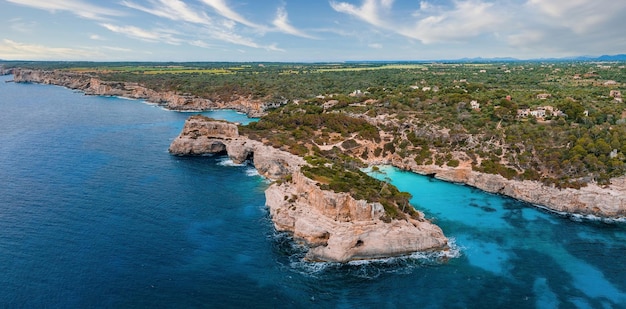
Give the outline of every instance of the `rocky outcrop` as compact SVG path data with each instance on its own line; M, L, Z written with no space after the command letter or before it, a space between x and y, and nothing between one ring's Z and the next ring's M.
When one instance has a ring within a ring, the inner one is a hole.
M320 189L314 181L304 176L299 170L305 163L302 158L238 135L237 126L229 123L213 121L203 116L193 116L188 119L180 135L172 143L168 151L176 155L200 155L210 153L226 153L235 162L239 163L250 159L261 175L279 181L271 185L266 191L266 202L276 230L291 233L295 239L303 242L309 249L306 256L307 260L316 261L346 262L352 260L371 259L403 255L419 251L442 250L447 249L447 239L439 227L424 219L418 220L414 219L383 221L385 212L382 204L356 200L346 193L339 193Z
M380 219L384 216L383 206L378 203L369 203L363 200L355 200L348 194L322 190L312 180L295 171L291 182L271 185L266 192L266 202L276 229L293 233L294 238L301 240L310 248L305 257L312 261L347 262L353 260L371 259L405 255L420 251L443 250L447 245L447 240L440 228L428 221L408 219L385 222Z
M432 175L436 178L447 181L466 184L491 193L501 194L507 196L558 212L573 214L588 215L610 219L614 219L626 217L626 177L617 178L612 180L612 185L605 187L601 187L595 184L590 184L580 189L563 189L547 186L537 181L529 181L509 180L499 175L480 173L467 168L442 167L434 165L418 165L412 160L404 160L397 158L388 162L375 162L389 164L424 175Z
M7 75L9 75L13 73L13 69L7 69L3 66L0 66L0 76Z
M179 94L172 91L160 92L144 87L137 83L104 81L84 74L55 70L53 71L14 69L14 82L28 82L63 86L72 89L80 90L89 95L114 96L145 100L149 102L156 103L172 110L187 111L196 111L216 109L233 109L245 113L251 117L258 117L264 114L266 104L261 101L252 99L247 97L237 96L232 97L230 101L226 102L215 102L211 100L191 95Z

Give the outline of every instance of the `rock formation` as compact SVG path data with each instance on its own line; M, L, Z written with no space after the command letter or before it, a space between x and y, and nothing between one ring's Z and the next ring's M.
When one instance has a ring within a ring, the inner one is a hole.
M6 69L4 66L0 66L0 76L7 75L8 75L12 74L13 70L14 69Z
M375 162L389 164L424 175L431 175L441 180L466 184L491 193L501 194L558 212L593 216L610 219L614 219L626 217L626 177L617 178L612 180L612 185L605 187L601 187L595 184L590 184L580 189L563 189L547 186L540 182L527 180L523 181L506 179L500 175L482 173L474 171L469 168L462 168L442 167L434 165L418 165L412 160L405 160L397 158L388 162Z
M14 69L13 72L15 82L28 82L63 86L72 89L81 90L88 95L117 96L135 99L139 99L158 104L172 110L187 111L196 111L216 109L233 109L245 113L251 117L258 117L264 114L266 104L261 101L252 99L248 97L236 96L227 102L215 102L211 100L191 95L179 94L172 91L160 92L144 87L137 83L104 81L84 74L57 70L53 71Z
M338 193L320 189L313 180L306 177L299 171L301 166L306 164L302 158L246 138L239 135L236 125L225 122L214 121L202 116L193 116L188 119L180 135L172 143L168 151L176 155L199 155L211 153L226 153L235 162L240 163L250 159L261 175L274 180L281 179L270 186L266 191L266 202L276 230L290 232L295 239L303 242L309 249L306 256L307 260L316 261L347 262L352 260L371 259L404 255L419 251L444 250L447 246L447 240L440 228L428 221L414 219L383 221L384 211L382 204L356 200L346 193Z

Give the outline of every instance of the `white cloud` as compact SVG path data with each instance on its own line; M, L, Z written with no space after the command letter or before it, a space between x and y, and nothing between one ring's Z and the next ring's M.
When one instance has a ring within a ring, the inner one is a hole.
M382 49L383 47L383 45L379 43L372 43L368 45L371 48L378 49Z
M383 27L387 27L387 24L382 20L380 16L383 10L389 10L394 2L389 0L364 0L362 5L358 7L352 4L344 2L339 2L331 1L330 4L333 9L338 12L348 14L365 21L375 26Z
M122 34L132 38L139 39L144 41L153 42L164 42L168 44L175 45L179 45L183 41L174 37L175 32L170 31L166 30L154 30L150 31L146 30L133 26L119 26L111 24L103 23L102 22L101 26L113 32Z
M274 18L273 24L279 31L296 36L307 38L314 38L291 25L288 20L288 12L282 7L277 10L277 14L275 20Z
M255 23L247 19L241 15L230 8L224 0L201 0L202 2L211 7L219 14L224 17L231 20L247 26L261 31L266 31L267 27Z
M203 41L199 40L196 40L188 42L190 45L203 48L209 48L214 47L209 44Z
M183 2L178 0L150 0L149 2L154 6L150 8L128 1L122 1L121 4L130 8L142 11L157 16L177 21L183 21L200 24L210 24L210 18L204 13L199 13L193 10Z
M113 51L122 52L127 53L134 52L134 50L127 48L118 47L114 46L102 46L102 48Z
M10 20L9 21L11 30L22 33L33 33L35 28L38 24L35 22L28 22L24 21L20 18L15 18Z
M398 33L421 41L426 44L438 42L463 41L481 34L495 32L504 21L501 14L494 9L494 4L483 2L479 0L470 0L468 1L459 1L454 3L454 7L450 9L436 9L438 12L418 20L414 26L404 27L399 27ZM420 5L430 12L434 7L430 5Z
M95 34L93 34L88 37L92 40L100 41L104 41L105 39L99 35Z
M412 39L416 39L426 44L441 42L459 41L493 31L504 21L494 9L494 5L480 0L454 1L452 7L435 6L425 1L420 2L419 9L412 14L413 20L408 23L399 23L382 17L389 15L394 1L386 0L364 0L360 8L345 2L330 2L331 6L335 11L356 17L372 25Z
M10 60L71 60L96 58L97 53L84 49L63 48L59 47L52 47L35 44L22 43L7 39L4 39L0 44L0 58Z
M602 0L529 0L526 4L530 9L545 15L549 17L542 20L545 24L557 27L565 27L573 31L577 34L591 33L604 26L611 21L618 18L623 20L623 15L626 14L626 1Z
M105 20L107 17L123 15L118 11L105 8L93 5L80 0L59 0L55 1L49 0L6 0L6 1L20 5L49 11L53 12L58 11L68 11L83 18L97 20Z

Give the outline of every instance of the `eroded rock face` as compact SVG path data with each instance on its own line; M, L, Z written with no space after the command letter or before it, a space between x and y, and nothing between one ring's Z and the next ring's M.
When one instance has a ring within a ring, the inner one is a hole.
M260 174L271 179L283 179L291 174L291 180L273 184L266 190L266 202L276 229L292 233L294 238L304 241L309 248L306 258L312 261L346 262L351 260L370 259L404 255L419 251L442 250L447 249L447 240L440 228L428 221L411 219L386 222L381 219L385 213L382 204L353 199L348 193L338 193L320 189L313 180L309 179L299 172L301 166L306 163L299 157L238 135L236 125L214 121L202 116L195 116L188 119L182 132L171 144L169 152L179 155L200 155L206 153L222 152L223 147L234 162L241 162L251 159Z
M461 168L441 167L433 165L423 166L410 161L402 161L388 162L398 167L425 175L432 175L436 178L447 181L467 184L487 192L501 194L555 211L574 214L591 215L606 218L619 218L626 217L626 177L617 178L612 180L612 185L605 187L601 187L595 184L590 184L580 189L560 189L548 186L536 181L522 181L506 179L500 175L488 174L473 171L469 168Z
M0 66L0 76L3 75L8 75L12 74L13 70L14 69L7 69L3 66Z
M135 83L127 82L119 82L103 81L85 74L76 73L61 71L50 71L36 70L14 69L14 82L28 82L57 85L79 90L84 91L87 95L117 96L145 100L150 102L159 104L171 110L192 111L196 111L216 109L233 109L247 114L251 117L258 117L264 114L264 110L267 106L264 102L247 97L237 96L233 96L232 101L222 102L214 102L211 100L191 95L179 94L171 91L163 92L158 92Z
M277 230L292 232L295 238L305 241L310 248L306 256L307 260L316 261L347 262L352 260L371 259L404 255L420 251L432 251L445 249L448 241L440 228L428 221L406 220L394 220L388 223L380 219L384 216L384 208L378 203L368 203L362 200L357 201L347 194L322 190L311 180L297 172L293 174L291 183L274 184L266 190L266 202Z

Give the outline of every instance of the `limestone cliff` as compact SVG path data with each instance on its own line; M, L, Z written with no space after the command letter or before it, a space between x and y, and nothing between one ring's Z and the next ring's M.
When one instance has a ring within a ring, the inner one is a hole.
M187 111L195 111L217 109L233 109L245 113L251 117L258 117L262 115L266 106L263 102L246 97L236 96L232 97L230 101L226 102L215 102L211 100L190 95L180 94L170 91L164 92L160 92L144 87L137 83L104 81L85 74L56 70L52 71L18 69L14 69L14 82L27 82L47 84L63 86L72 89L80 90L89 95L117 96L135 99L139 99L158 104L172 110Z
M315 182L299 172L301 166L306 164L302 158L246 138L239 135L235 125L224 122L213 121L201 116L193 116L187 120L182 132L172 143L169 150L174 155L200 155L210 153L226 153L235 162L242 162L250 158L260 174L271 179L281 179L285 181L273 183L266 191L266 202L276 229L292 233L295 239L303 241L309 248L306 258L312 261L346 262L351 260L370 259L404 255L419 251L442 250L447 247L447 240L440 228L428 221L414 219L383 221L384 209L380 203L369 203L363 200L356 200L346 193L338 193L320 189Z
M530 203L553 211L573 214L590 215L605 218L613 219L626 217L626 177L617 178L612 180L612 185L603 188L593 183L580 189L563 189L547 186L537 181L528 181L510 180L498 175L481 173L472 170L471 167L463 168L442 167L434 165L417 165L413 160L396 157L389 161L369 162L376 163L390 164L403 169L426 175L432 175L436 178L447 181L463 183L488 192L500 194Z
M0 66L0 76L5 75L9 75L13 73L13 69L7 69L3 66Z

